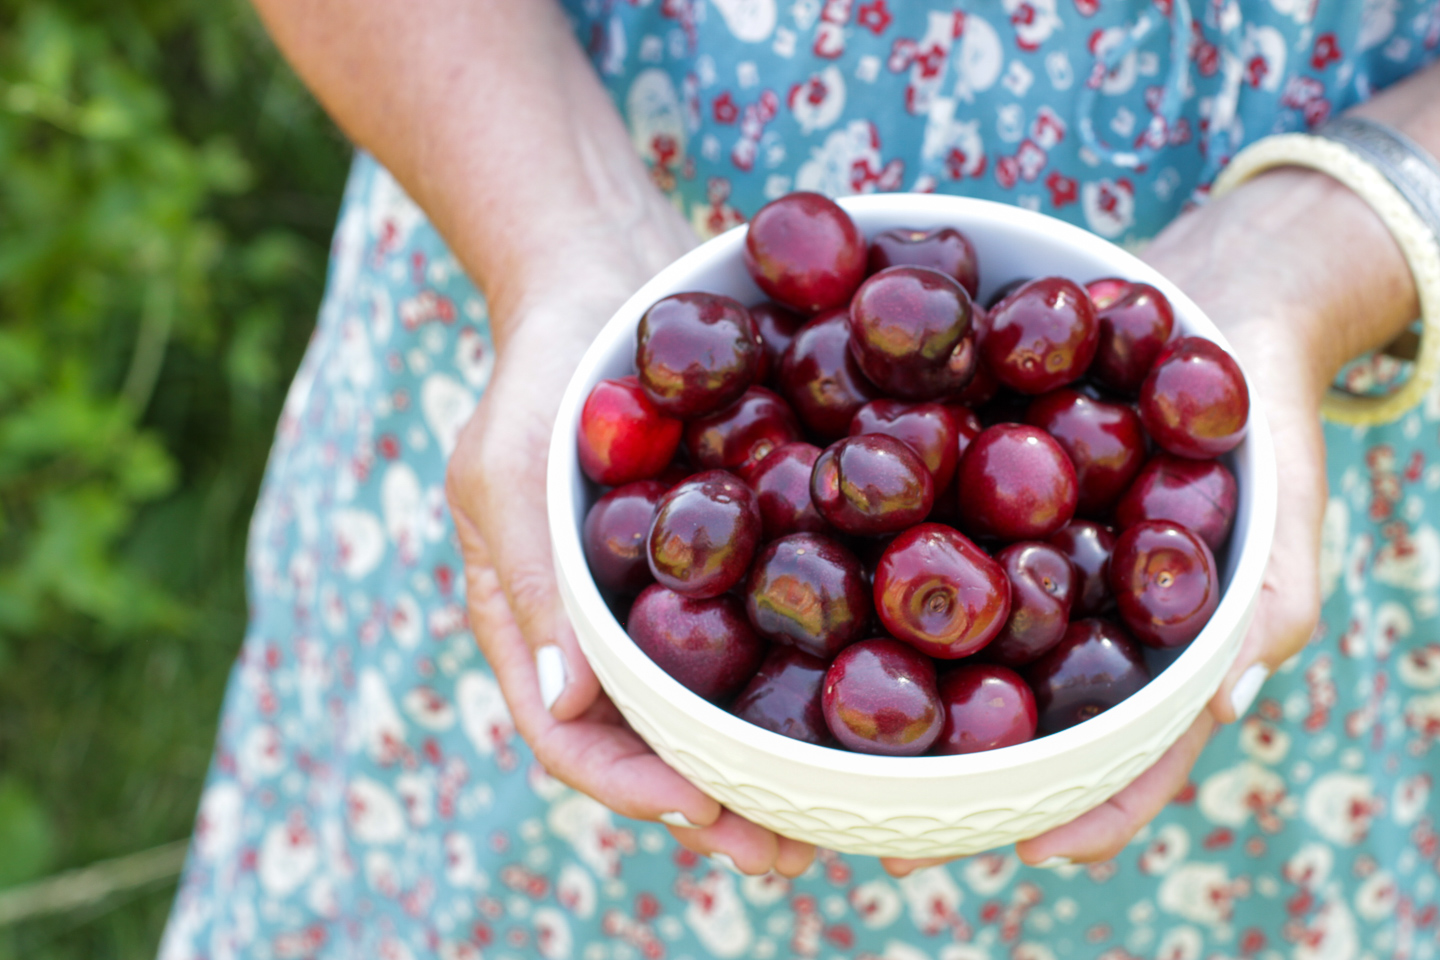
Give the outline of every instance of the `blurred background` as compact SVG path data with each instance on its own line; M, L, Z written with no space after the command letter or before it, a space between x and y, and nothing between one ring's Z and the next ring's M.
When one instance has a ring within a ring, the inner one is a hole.
M224 685L244 628L243 552L246 527L285 389L308 338L323 287L326 253L351 151L274 52L249 7L236 0L0 0L0 959L153 957L207 764Z

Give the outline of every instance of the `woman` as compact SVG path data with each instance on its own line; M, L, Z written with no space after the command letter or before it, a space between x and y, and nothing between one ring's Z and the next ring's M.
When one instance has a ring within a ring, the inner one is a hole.
M1432 954L1436 935L1436 842L1428 756L1439 677L1419 639L1436 615L1436 403L1389 428L1321 431L1319 401L1345 362L1388 343L1417 313L1415 289L1396 245L1366 204L1326 176L1287 167L1177 218L1242 144L1355 107L1440 153L1440 75L1421 69L1440 35L1440 7L1429 1L1116 4L972 0L957 7L886 0L663 0L659 3L433 0L408 5L265 0L259 6L278 42L341 126L363 148L348 190L318 335L291 394L252 533L252 624L227 700L216 758L164 956L758 956L1016 957ZM636 287L704 235L729 227L784 191L946 190L1032 206L1128 244L1159 234L1144 254L1214 317L1240 356L1275 435L1284 493L1260 614L1210 708L1159 763L1109 803L1015 849L941 867L869 860L814 852L719 809L623 730L578 649L555 590L543 509L544 450L560 391L596 329Z

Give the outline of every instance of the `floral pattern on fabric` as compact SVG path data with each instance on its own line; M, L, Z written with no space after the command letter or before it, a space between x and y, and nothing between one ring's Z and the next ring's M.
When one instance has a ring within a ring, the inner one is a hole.
M1004 850L892 880L870 859L823 853L804 878L744 877L677 847L660 825L627 821L546 776L515 733L497 685L466 629L460 556L442 495L445 460L488 380L493 360L485 303L426 220L386 172L362 155L348 185L317 333L287 402L250 539L251 624L229 688L191 853L161 952L165 960L305 958L626 960L799 957L904 960L1144 960L1433 958L1440 949L1440 811L1435 792L1440 718L1440 393L1394 426L1328 430L1331 498L1325 521L1323 622L1311 646L1270 680L1250 714L1213 738L1185 791L1116 860L1083 868L1029 869ZM724 230L789 188L841 193L918 188L970 194L1041 209L1128 244L1149 236L1203 190L1218 154L1273 130L1310 125L1416 68L1440 42L1440 5L1403 0L1119 3L1005 0L943 6L887 0L614 0L572 4L577 24L659 185L675 194L701 234ZM1080 91L1095 90L1091 124L1105 155L1081 144ZM1169 58L1175 23L1183 29L1184 70ZM1154 152L1136 167L1124 152Z

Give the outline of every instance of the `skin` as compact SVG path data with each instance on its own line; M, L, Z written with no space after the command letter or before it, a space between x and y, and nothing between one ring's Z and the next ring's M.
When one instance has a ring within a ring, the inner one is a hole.
M678 842L701 854L726 853L743 872L799 875L813 859L814 848L775 835L721 808L660 761L625 725L584 661L562 609L551 566L543 493L546 449L560 394L594 333L629 294L697 241L679 215L650 181L619 116L554 3L501 0L421 0L401 6L377 0L255 0L276 42L347 135L378 158L428 215L488 300L498 358L493 379L451 459L446 488L464 554L470 622L509 704L518 731L550 774L623 815L647 820L678 811L699 829L670 828ZM1323 175L1286 168L1265 174L1228 196L1177 219L1151 246L1146 256L1224 327L1274 434L1284 496L1258 614L1235 665L1206 712L1159 762L1113 799L1064 826L1017 845L1020 859L1035 864L1057 856L1088 863L1112 856L1176 794L1216 724L1235 721L1229 692L1253 662L1274 669L1305 645L1319 617L1318 554L1326 489L1319 405L1324 389L1345 360L1391 340L1417 312L1415 292L1400 252L1369 207ZM1356 111L1398 127L1440 154L1440 68L1430 68L1387 90ZM548 711L540 698L533 651L556 644L565 659L568 683ZM885 867L898 876L939 861L887 860Z

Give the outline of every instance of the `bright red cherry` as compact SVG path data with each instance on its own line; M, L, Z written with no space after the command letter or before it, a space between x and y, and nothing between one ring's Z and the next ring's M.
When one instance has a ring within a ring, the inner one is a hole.
M778 376L782 358L796 334L806 321L806 317L772 302L766 301L749 307L749 311L760 335L763 355L765 361L756 379L762 381Z
M933 402L915 403L886 399L869 402L857 412L851 423L849 435L883 434L904 442L919 456L929 470L937 493L948 488L953 478L962 447L968 444L968 438L961 438L961 428L968 428L975 415L962 407L952 407ZM978 420L973 421L978 435Z
M783 196L759 209L748 224L743 252L745 266L761 290L772 299L809 315L845 305L865 277L866 246L864 237L846 212L826 196L815 193L799 192Z
M817 459L811 479L811 496L819 513L832 525L845 532L865 536L876 536L897 532L925 519L933 506L934 490L930 473L921 459L908 445L889 436L876 434L848 437L833 444Z
M874 576L875 609L885 627L894 637L935 658L955 659L975 653L989 644L1005 625L1011 609L1010 588L1002 566L955 529L934 523L917 524L896 537L884 551Z
M755 378L761 363L762 354L758 331L746 307L728 297L702 292L671 295L653 304L640 319L637 339L636 366L640 385L659 409L672 416L686 418L709 414L737 400Z
M616 379L602 380L593 388L582 409L578 434L578 456L582 469L591 480L604 485L616 486L654 477L664 470L678 447L683 426L681 421L662 414L641 389L636 377L629 376Z
M1073 520L1049 538L1048 542L1061 550L1071 562L1076 574L1076 586L1071 615L1076 618L1097 616L1109 610L1114 604L1108 581L1109 563L1115 540L1115 531L1108 526L1085 520Z
M1223 464L1214 460L1194 460L1160 453L1146 464L1115 508L1115 522L1123 530L1147 520L1167 520L1187 528L1201 537L1213 552L1218 552L1228 537L1237 507L1238 490L1234 476Z
M1097 304L1099 331L1098 348L1088 373L1096 382L1117 393L1132 395L1137 391L1172 335L1174 324L1173 308L1161 292L1149 284L1135 283L1115 300L1103 306Z
M745 576L761 537L761 517L754 492L737 477L724 471L716 470L699 473L671 489L660 501L648 537L649 564L657 582L685 596L701 598L719 596L732 588Z
M977 295L979 286L978 263L973 245L961 232L952 228L943 228L927 231L903 228L884 231L876 235L870 244L868 256L868 272L873 274L890 267L902 265L927 267L945 273L957 281L973 299Z
M823 682L830 662L792 647L774 646L770 651L756 674L739 694L731 708L735 715L755 725L791 738L821 745L828 744L832 739L824 718L822 703Z
M867 402L880 396L880 391L862 373L849 348L848 310L840 309L814 317L796 335L782 360L779 381L780 389L806 428L823 440L830 441L845 436L855 412Z
M850 348L865 376L891 396L913 400L938 399L952 395L964 388L973 375L976 356L969 295L952 277L925 267L896 266L869 277L856 292L849 310Z
M752 386L735 402L715 413L687 422L684 433L685 445L692 462L700 468L729 470L748 480L751 472L778 446L800 439L800 427L788 405L778 396L765 388Z
M787 534L803 532L823 533L830 529L816 508L810 492L810 487L814 464L821 454L819 447L796 441L778 447L750 472L750 484L756 493L762 517L764 540L773 540Z
M913 649L888 638L864 640L847 647L835 659L826 674L822 696L823 711L828 728L842 745L854 751L892 756L916 756L925 752L939 736L944 723L933 662Z
M1064 386L1082 376L1094 357L1098 341L1098 325L1093 304L1083 289L1071 281L1057 277L1046 277L1029 282L1008 296L990 312L990 330L985 337L981 353L985 363L1001 383L1022 393L1036 395Z
M1086 284L1085 289L1094 306L1097 311L1103 310L1120 299L1127 294L1133 285L1125 279L1111 277L1098 279Z
M1079 495L1074 467L1059 444L1041 429L1020 424L998 424L985 430L971 442L960 462L957 477L960 511L964 527L974 535L1009 541L1045 539L1071 521Z
M680 595L656 583L643 590L632 606L626 623L629 634L638 647L669 675L703 699L721 702L745 685L758 670L768 647L753 631L737 598L728 595L702 599Z
M1007 666L1016 667L1032 662L1059 642L1067 629L1076 586L1076 577L1070 561L1060 549L1047 543L1028 541L1010 545L997 555L996 560L1004 570L1010 586L1011 611L1004 629L985 649L986 658Z
M1232 449L1242 441L1249 414L1249 394L1244 376L1235 360L1217 344L1200 337L1186 337L1176 341L1160 355L1140 389L1139 414L1153 441L1170 453L1195 459L1211 459Z
M1189 644L1200 632L1218 605L1221 586L1213 555L1203 541L1190 530L1166 521L1145 521L1122 532L1117 539L1110 563L1109 578L1123 621L1138 640L1152 647L1171 648Z
M1060 643L1028 668L1024 674L1034 693L1039 717L1038 730L1041 735L1055 733L1098 715L1126 699L1150 681L1150 676L1139 647L1120 626L1106 620L1089 619L1072 622Z
M872 609L870 590L858 558L834 540L816 534L802 533L786 536L767 545L756 559L745 590L746 612L758 633L770 640L793 645L811 654L828 659L862 636L868 626Z
M659 503L669 488L662 481L636 481L617 488L602 496L588 511L583 530L584 547L589 567L600 588L627 594L637 593L653 581L648 562L647 536Z
M1034 695L1020 675L1003 666L988 664L960 664L940 677L938 689L945 717L943 730L935 745L935 754L961 754L992 750L1033 740L1037 726L1038 716Z
M1127 405L1095 400L1073 389L1064 388L1036 397L1027 408L1025 422L1046 431L1067 454L1075 468L1078 485L1077 513L1096 517L1105 514L1122 495L1140 470L1145 460L1146 440L1139 416Z

